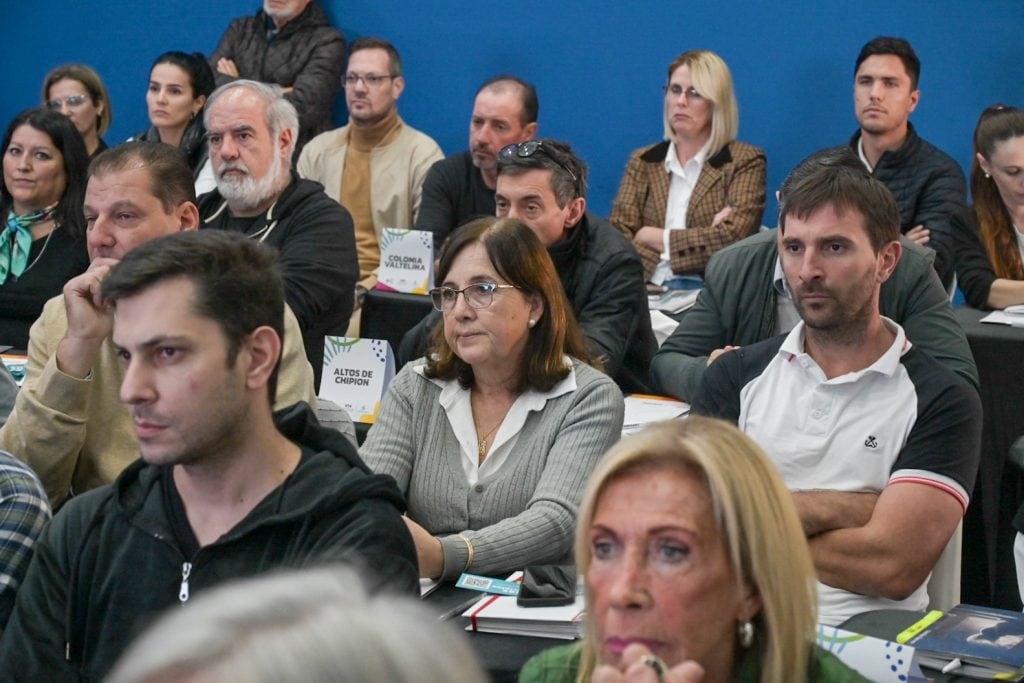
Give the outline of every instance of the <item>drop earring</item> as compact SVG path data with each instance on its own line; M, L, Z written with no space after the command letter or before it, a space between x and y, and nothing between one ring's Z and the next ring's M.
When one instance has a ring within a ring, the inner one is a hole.
M742 649L747 649L752 645L754 634L754 629L753 624L749 621L739 623L738 630L739 641Z

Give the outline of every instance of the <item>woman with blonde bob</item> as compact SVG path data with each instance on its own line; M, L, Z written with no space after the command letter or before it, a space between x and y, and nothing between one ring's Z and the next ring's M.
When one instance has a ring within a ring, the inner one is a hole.
M520 675L520 683L656 680L675 683L732 681L770 683L867 680L813 644L816 619L814 570L799 518L790 495L771 463L752 440L727 423L693 416L683 421L658 424L622 441L610 450L589 480L581 508L576 538L576 560L587 586L587 635L583 642L546 651L527 663Z
M664 141L634 151L628 162L609 220L633 241L644 262L646 279L656 285L681 289L698 286L708 260L714 252L758 231L765 205L766 157L761 149L736 140L738 129L738 109L731 74L723 59L709 50L691 50L680 55L668 66L668 81L664 88Z

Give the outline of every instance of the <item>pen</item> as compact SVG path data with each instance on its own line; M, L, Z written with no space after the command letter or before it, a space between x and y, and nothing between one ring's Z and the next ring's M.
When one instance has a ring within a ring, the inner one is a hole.
M947 664L941 669L941 673L946 674L955 671L960 668L961 668L962 664L961 660L959 658L955 658Z
M455 607L445 612L437 618L440 621L445 621L459 615L470 607L480 599L481 595L474 595Z

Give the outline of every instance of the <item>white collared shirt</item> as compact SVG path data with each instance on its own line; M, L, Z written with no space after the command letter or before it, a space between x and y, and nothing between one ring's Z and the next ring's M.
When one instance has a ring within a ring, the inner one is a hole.
M777 256L775 264L775 269L773 277L773 285L777 291L775 325L772 335L778 335L790 332L801 320L786 279L781 265L781 261Z
M499 471L507 460L531 411L542 411L547 401L576 390L576 377L574 367L568 375L546 392L528 390L517 397L495 433L487 456L483 463L479 463L479 441L471 404L471 390L461 386L457 380L428 379L442 389L439 402L446 414L460 447L463 470L470 485L475 485L479 479ZM417 366L414 371L424 376L425 365ZM565 362L572 368L571 358L566 357Z
M858 137L857 150L858 156L869 172L869 173L873 173L873 167L868 160L864 152L863 143L863 137L862 135Z
M658 284L673 276L670 265L669 244L670 231L686 229L686 221L689 203L706 159L708 151L707 144L684 165L679 162L675 142L670 142L664 163L666 172L670 175L670 184L666 209L661 260L650 281Z

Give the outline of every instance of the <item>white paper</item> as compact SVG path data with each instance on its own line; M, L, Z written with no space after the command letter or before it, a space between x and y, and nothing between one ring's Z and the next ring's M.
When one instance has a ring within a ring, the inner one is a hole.
M378 270L378 280L377 287L381 289L406 293L425 294L433 285L433 233L428 231L403 230L394 228L384 228L380 239L381 261Z
M1024 327L1024 315L1016 314L1008 314L1001 310L995 310L990 313L981 319L980 322L1006 325L1016 327Z
M393 353L388 342L384 340L326 336L324 347L324 363L319 397L335 402L347 411L354 421L372 424L380 408L380 402L395 372Z
M652 423L679 418L687 415L691 407L687 403L664 397L634 394L625 397L625 412L623 428L623 434L635 432Z
M915 649L911 646L859 634L829 626L819 625L817 631L817 645L828 651L869 680L881 683L902 683L908 680Z

